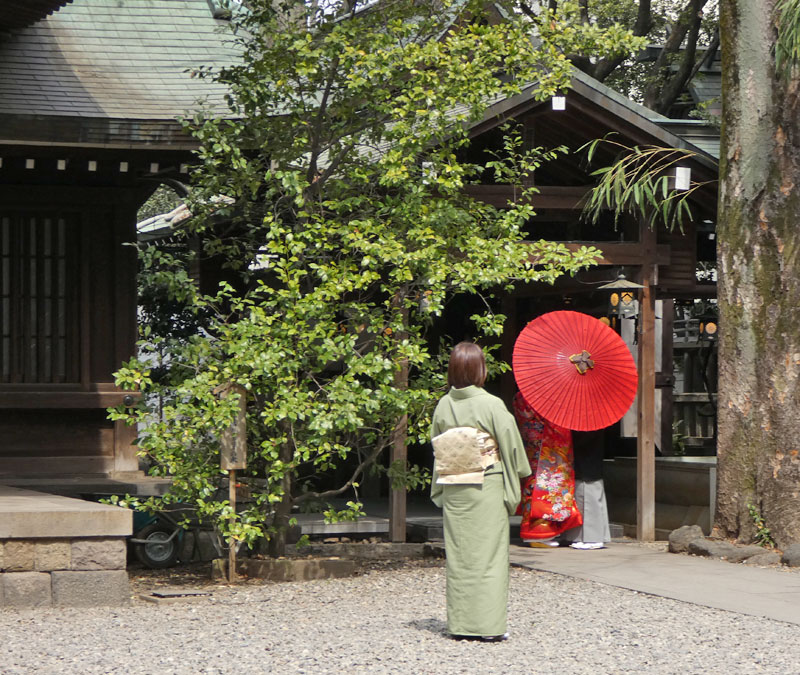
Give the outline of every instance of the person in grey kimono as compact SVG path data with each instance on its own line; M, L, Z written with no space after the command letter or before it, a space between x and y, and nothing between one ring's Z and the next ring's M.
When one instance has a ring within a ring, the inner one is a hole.
M447 630L454 637L494 641L507 639L507 608L509 577L509 516L514 514L521 498L520 479L530 475L530 467L515 419L502 401L482 388L486 378L486 365L482 349L472 342L461 342L452 350L448 370L449 391L438 403L433 416L431 434L435 455L431 495L433 502L443 509L446 561Z
M581 525L566 531L562 537L573 549L589 550L605 548L605 544L611 540L608 512L603 480L604 436L603 429L589 432L573 432L575 483L575 500L583 521Z

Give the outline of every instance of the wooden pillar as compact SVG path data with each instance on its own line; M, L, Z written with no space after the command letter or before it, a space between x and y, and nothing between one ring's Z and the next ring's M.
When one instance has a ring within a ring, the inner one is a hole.
M655 263L656 245L656 233L648 227L646 223L640 223L640 232L643 257L640 283L645 287L641 290L639 315L638 357L639 379L639 390L637 400L638 422L637 447L637 539L641 541L653 541L655 537L655 351L655 288L657 268Z
M115 194L114 199L119 206L113 210L113 225L114 231L112 242L114 261L113 281L114 333L113 358L110 364L112 372L135 354L137 335L137 285L136 281L138 264L135 250L130 244L136 241L136 203L121 192ZM114 426L114 456L113 471L115 476L122 477L126 474L139 473L139 460L134 442L138 434L137 428L127 425L121 421L115 421ZM109 372L106 377L113 381L113 376Z

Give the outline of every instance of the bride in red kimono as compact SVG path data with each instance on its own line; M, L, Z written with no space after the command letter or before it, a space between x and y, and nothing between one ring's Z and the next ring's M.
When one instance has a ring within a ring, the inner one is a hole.
M513 402L513 412L518 423L532 471L530 476L522 480L522 501L520 507L522 517L520 534L523 541L532 545L541 545L558 546L554 539L567 530L582 524L582 518L575 501L574 491L575 487L571 430L549 423L531 408L519 391Z

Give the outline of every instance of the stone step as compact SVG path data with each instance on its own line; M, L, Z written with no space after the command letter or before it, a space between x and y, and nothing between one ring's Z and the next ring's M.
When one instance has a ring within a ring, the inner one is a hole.
M51 538L129 536L132 531L132 511L123 508L67 497L0 485L0 539L22 538L26 539Z

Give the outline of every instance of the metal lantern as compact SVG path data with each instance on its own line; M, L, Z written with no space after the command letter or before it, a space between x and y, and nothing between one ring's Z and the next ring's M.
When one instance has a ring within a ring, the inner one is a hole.
M716 321L716 317L710 316L712 317L700 317L699 330L699 335L700 339L708 341L713 341L717 338L718 326Z
M599 288L610 292L607 315L613 320L625 318L626 319L636 318L639 310L637 297L639 289L643 289L642 285L627 280L624 274L620 273L615 281L599 286Z

